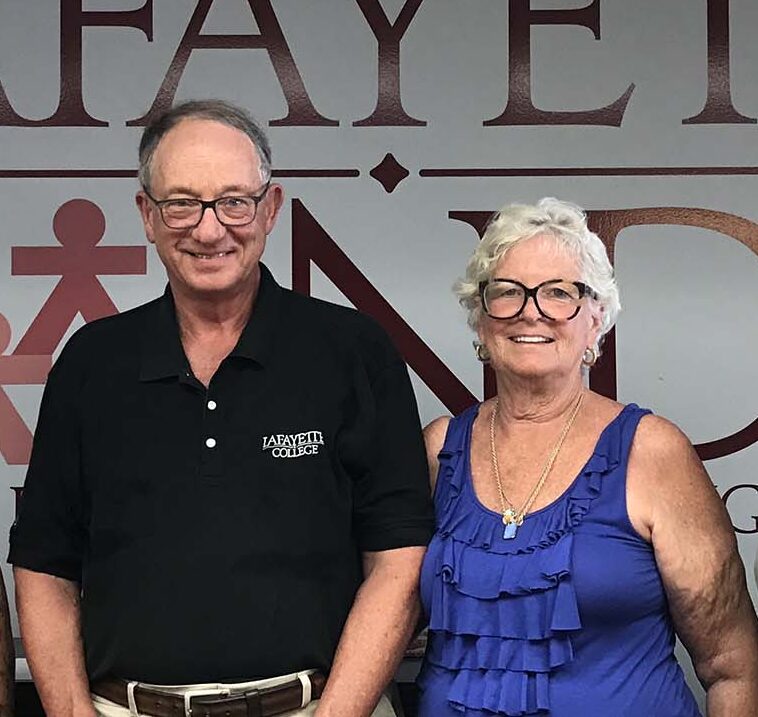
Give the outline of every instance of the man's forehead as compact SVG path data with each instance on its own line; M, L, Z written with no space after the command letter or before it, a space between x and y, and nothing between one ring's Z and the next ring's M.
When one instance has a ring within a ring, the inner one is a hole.
M151 174L155 180L186 182L186 175L223 179L228 182L242 182L252 175L256 184L260 173L260 158L252 139L242 131L221 122L200 118L189 118L181 121L173 127L161 138L152 157Z
M156 147L154 158L159 155L170 156L176 153L233 152L249 153L258 161L258 154L255 146L251 138L241 130L221 122L202 118L188 118L180 121L163 136Z

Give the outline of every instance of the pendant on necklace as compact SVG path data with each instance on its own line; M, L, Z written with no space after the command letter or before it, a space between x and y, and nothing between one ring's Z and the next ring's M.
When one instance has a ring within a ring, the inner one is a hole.
M509 508L504 512L502 520L505 526L503 537L504 539L509 540L515 538L518 527L515 510Z

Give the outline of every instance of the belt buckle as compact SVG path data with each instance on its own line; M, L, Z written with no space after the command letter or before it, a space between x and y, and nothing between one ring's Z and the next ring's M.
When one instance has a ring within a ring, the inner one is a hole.
M184 717L191 717L192 713L191 700L195 697L217 695L224 697L230 695L230 689L221 688L219 689L203 689L189 690L183 694L184 704Z

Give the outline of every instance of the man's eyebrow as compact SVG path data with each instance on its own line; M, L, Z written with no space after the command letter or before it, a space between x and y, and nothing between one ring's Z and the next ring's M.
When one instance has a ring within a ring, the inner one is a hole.
M226 185L220 190L219 196L223 196L232 193L251 195L255 192L255 188L248 185L236 184Z
M231 193L235 193L247 195L252 195L255 190L247 185L235 184L230 184L222 187L216 197L220 197L225 196ZM183 186L170 187L166 192L167 196L176 195L184 195L199 199L202 196L196 190Z

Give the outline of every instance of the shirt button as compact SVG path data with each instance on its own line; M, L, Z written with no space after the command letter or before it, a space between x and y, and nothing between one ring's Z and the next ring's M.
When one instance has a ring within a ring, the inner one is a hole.
M213 400L209 400L207 403L207 408L212 411L216 409L217 405L217 403Z
M210 448L214 448L216 445L216 439L212 438L207 438L205 442L206 447Z

